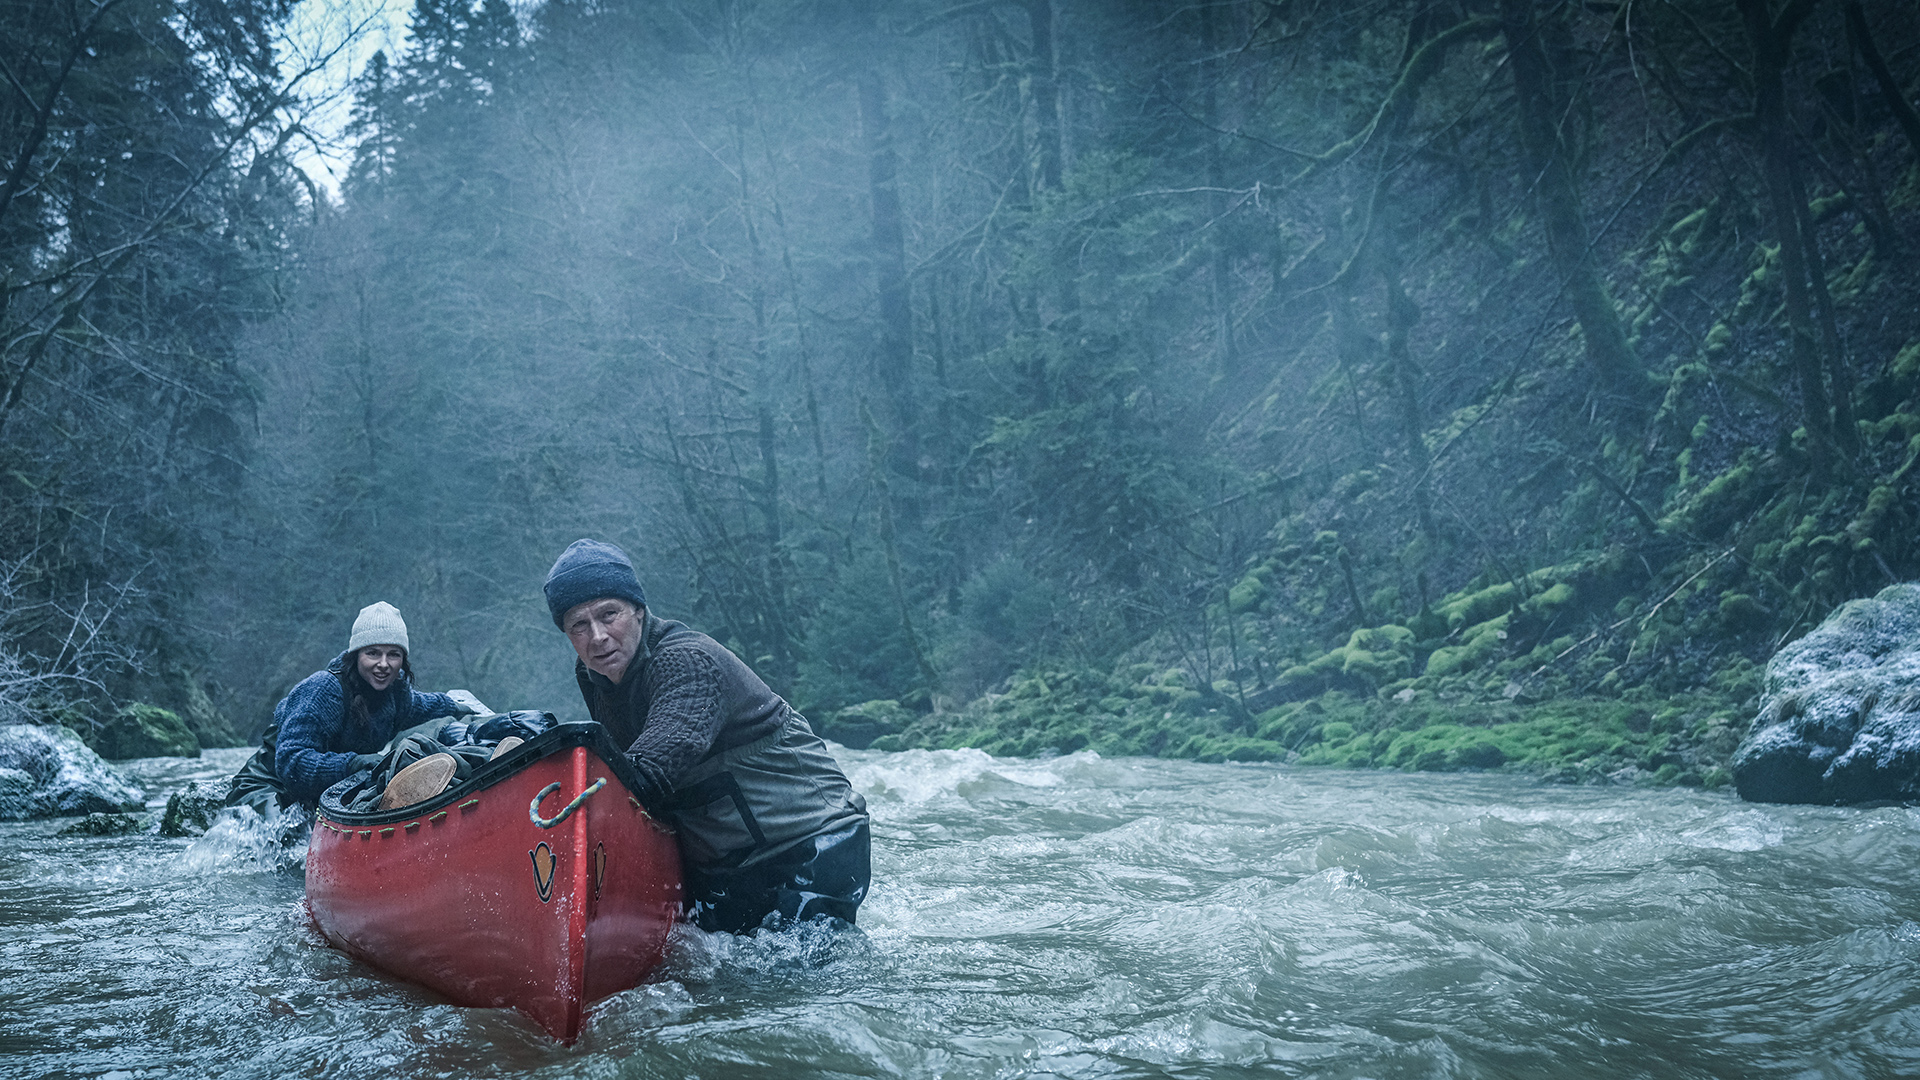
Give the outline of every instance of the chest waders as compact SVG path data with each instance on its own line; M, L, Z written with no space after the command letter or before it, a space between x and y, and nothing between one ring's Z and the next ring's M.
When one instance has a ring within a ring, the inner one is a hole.
M825 745L800 714L789 708L781 725L763 738L713 754L687 771L659 809L679 833L682 850L690 862L712 873L745 869L770 859L798 842L866 814L865 800L854 791Z
M659 809L676 830L684 859L689 898L697 905L696 919L705 929L738 931L752 928L773 911L795 922L817 915L832 915L851 922L870 880L866 802L851 786L825 745L800 714L789 708L780 727L760 739L716 753L690 769Z
M225 806L250 806L264 818L270 818L286 806L284 788L273 767L279 726L276 722L269 725L262 737L262 746L241 768L232 779Z

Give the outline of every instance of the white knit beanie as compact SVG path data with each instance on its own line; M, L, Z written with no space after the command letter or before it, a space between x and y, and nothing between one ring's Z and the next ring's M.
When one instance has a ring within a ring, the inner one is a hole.
M349 653L370 645L396 645L410 652L408 631L400 612L391 604L381 601L362 608L354 622L348 648Z

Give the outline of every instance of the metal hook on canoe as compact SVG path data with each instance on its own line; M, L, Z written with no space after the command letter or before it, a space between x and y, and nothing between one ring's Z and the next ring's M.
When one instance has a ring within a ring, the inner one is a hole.
M551 783L541 790L530 803L529 816L532 823L543 828L553 828L571 816L586 800L606 786L607 781L604 777L594 781L571 800L554 817L548 818L540 816L539 805L544 798L560 789L562 785L559 781Z

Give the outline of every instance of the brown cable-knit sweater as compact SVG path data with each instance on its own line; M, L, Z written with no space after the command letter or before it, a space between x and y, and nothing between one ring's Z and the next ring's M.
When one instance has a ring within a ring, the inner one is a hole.
M769 735L781 726L790 707L736 655L713 639L676 621L662 619L646 613L641 644L618 685L576 661L576 676L591 717L605 728L615 745L624 746L647 790L636 793L644 804L656 807L690 768L713 755Z

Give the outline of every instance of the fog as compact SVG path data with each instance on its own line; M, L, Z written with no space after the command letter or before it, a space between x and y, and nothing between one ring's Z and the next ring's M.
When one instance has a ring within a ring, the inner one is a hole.
M1214 743L1161 735L1151 752L1283 754L1301 743L1271 712L1332 692L1367 701L1509 702L1712 686L1736 712L1768 651L1840 601L1916 571L1911 482L1920 183L1913 102L1920 36L1904 4L1404 2L546 2L418 0L404 44L361 67L331 155L349 164L335 184L311 175L314 144L279 5L35 0L0 15L16 83L0 113L10 170L0 196L0 491L0 698L11 715L92 726L133 700L180 711L205 745L258 733L280 693L343 649L354 611L382 599L405 612L420 686L467 686L492 705L581 715L569 651L541 602L541 577L569 540L593 535L632 554L654 609L724 641L810 716L886 701L931 744L1021 734L986 715L994 696L1074 674L1123 689L1063 692L1048 708L1119 716L1178 671L1179 723ZM1471 598L1511 586L1498 612Z

